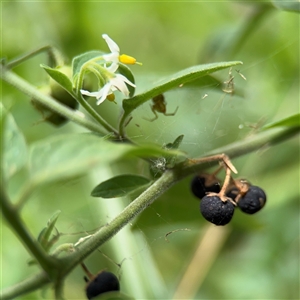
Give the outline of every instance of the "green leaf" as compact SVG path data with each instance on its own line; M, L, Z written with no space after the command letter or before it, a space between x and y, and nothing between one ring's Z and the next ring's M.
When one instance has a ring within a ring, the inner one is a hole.
M161 149L152 145L150 146L145 145L139 146L123 143L115 143L108 141L104 138L100 138L95 135L89 134L70 134L68 135L61 135L53 137L35 143L30 147L29 168L32 182L35 184L76 176L88 171L99 164L106 165L111 163L121 158L140 157L162 156L167 154L180 155L184 155L176 149L172 151Z
M210 75L206 75L206 76L201 77L189 82L185 83L182 87L183 88L187 88L185 87L192 88L197 88L210 87L214 88L217 87L217 89L222 89L219 87L222 87L223 83L223 82L214 77Z
M207 64L194 66L167 77L154 84L154 87L129 99L123 100L123 105L124 113L123 120L135 109L150 99L169 90L173 88L178 87L188 82L195 80L200 77L202 77L219 70L241 64L243 63L239 61L234 61L232 62L224 62Z
M48 219L47 225L41 232L38 237L38 241L47 252L50 248L51 244L49 246L49 240L52 232L55 226L55 224L61 211L58 210L53 214L49 220Z
M61 72L57 69L49 67L45 65L41 64L40 66L48 73L50 77L54 80L63 88L72 95L73 95L73 89L71 80L63 73Z
M184 137L184 135L181 135L179 136L175 139L173 143L169 143L164 146L164 148L169 149L178 149L180 145L181 144Z
M3 176L5 180L7 180L21 169L27 162L28 154L27 145L24 137L22 133L15 122L11 114L7 112L0 102L0 106L1 130L1 135L2 139L1 144L2 160L1 164L3 169Z
M190 82L188 82L182 86L182 89L186 88L190 89L193 88L197 89L202 88L209 88L216 91L224 93L223 92L224 84L224 80L222 81L210 75L206 75ZM234 94L241 97L244 97L244 91L240 89L235 87L234 90Z
M173 153L173 151L179 147L184 137L184 135L180 135L175 139L173 143L169 143L163 146L163 150L164 149L171 152L169 152L165 155L156 159L151 159L149 171L153 178L157 178L161 176L165 171L166 169L170 169L172 168L178 163L182 162L186 160L186 156L185 156L180 153L179 155L175 153Z
M129 154L132 156L145 157L154 157L152 156L158 157L172 155L179 156L185 158L186 158L186 154L178 150L172 150L164 149L154 145L141 145L134 147L131 149Z
M276 127L300 127L300 114L296 114L291 116L276 122L271 123L264 126L262 129L268 129Z
M170 150L174 149L178 149L180 145L181 144L184 137L184 135L180 135L175 139L173 143L169 143L164 146L164 149ZM166 166L169 168L173 168L177 162L177 156L175 155L168 155L166 158ZM180 157L180 161L182 160Z
M87 52L75 57L74 58L72 62L73 78L74 79L80 72L82 65L88 61L96 57L103 56L101 55L105 54L104 52L96 50L91 51Z
M152 181L144 177L136 175L132 175L128 174L129 175L122 175L114 177L108 180L101 183L95 187L91 193L91 196L96 197L108 198L123 197L139 188L139 187L147 185Z
M278 8L279 9L287 11L296 12L300 13L300 3L299 1L283 0L277 1L279 0L274 1L274 0L272 2L274 6Z

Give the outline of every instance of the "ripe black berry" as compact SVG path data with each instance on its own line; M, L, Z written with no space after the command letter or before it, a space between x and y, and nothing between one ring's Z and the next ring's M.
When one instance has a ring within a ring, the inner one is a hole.
M264 191L259 187L255 186L250 186L248 191L245 195L245 196L240 198L238 202L238 205L240 209L244 212L249 214L253 214L260 210L265 204L266 202L266 195Z
M200 203L200 210L204 218L210 222L216 225L225 225L229 223L233 216L235 207L233 203L232 202L228 200L226 201L222 201L218 195L208 195L204 197Z
M191 186L192 193L197 197L201 199L209 192L219 193L221 188L220 189L220 184L217 179L209 177L211 175L204 174L202 175L196 176L192 179Z
M88 284L86 288L86 295L88 299L91 299L103 293L113 291L119 291L120 289L119 281L117 277L112 273L104 271L102 271L93 278Z

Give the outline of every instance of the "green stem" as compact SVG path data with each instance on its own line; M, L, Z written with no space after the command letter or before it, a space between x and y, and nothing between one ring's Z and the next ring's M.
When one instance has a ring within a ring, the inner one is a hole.
M158 197L169 189L173 185L180 180L196 172L203 171L204 169L218 164L218 161L211 162L207 162L206 156L197 160L197 163L187 163L175 169L166 171L159 179L137 198L132 202L109 224L103 227L85 242L78 247L77 251L71 254L65 258L66 267L65 272L68 273L84 259L92 253L99 247L107 241L136 216L155 201ZM229 145L215 150L206 155L210 156L222 153L226 153L231 158L237 157L261 148L265 146L270 146L287 139L299 133L299 129L298 127L275 130L269 130L251 137L243 141L235 143Z
M113 132L118 138L119 134L118 131L114 128L105 120L96 112L82 96L80 92L79 92L76 98L82 106L97 122L109 132Z
M50 278L55 278L57 271L58 264L57 260L52 257L48 256L42 248L30 234L26 228L25 224L24 224L15 208L11 203L7 195L4 190L3 183L1 180L1 195L0 193L1 199L1 206L2 214L13 229L18 237L19 237L21 241L32 255L38 262L43 269L47 273Z
M7 300L12 299L17 297L34 291L50 283L50 279L49 278L45 272L40 272L15 285L8 288L7 288L1 292L0 297L3 300Z
M92 131L102 134L107 134L107 132L101 127L97 124L89 120L84 116L73 110L57 102L53 98L38 91L35 86L32 85L11 71L10 71L0 64L0 73L1 79L22 92L28 96L32 99L34 99L43 105L74 122Z
M129 114L124 111L123 111L119 124L119 133L121 138L126 139L125 131L125 127L127 127L123 125L129 122L126 122L129 116Z
M207 153L207 156L211 156L219 154L224 153L229 156L230 159L244 155L265 147L270 147L285 141L290 138L300 133L300 127L288 127L281 129L275 128L272 130L268 130L249 137L241 141L236 142L214 150ZM196 172L201 171L206 168L216 165L219 162L208 162L202 163L200 158L198 163L187 164L182 168L180 169L181 177L183 178L187 176ZM205 159L205 157L202 158Z
M55 299L57 300L61 300L65 299L63 295L64 280L60 280L56 282L54 286L55 294Z
M62 65L63 63L61 56L58 52L58 51L55 47L48 45L47 45L25 54L12 60L6 64L6 69L11 69L33 57L40 53L44 52L48 52L50 66L53 66Z
M132 202L114 219L108 225L103 227L97 232L76 249L77 251L62 259L63 263L67 265L65 270L66 274L68 273L76 266L88 256L95 251L98 247L106 242L137 215L150 205L156 199L173 185L176 181L176 174L172 171L167 171L143 193L136 200Z
M150 205L161 195L173 185L180 180L190 175L204 170L204 169L218 164L218 161L208 162L205 156L202 161L198 158L196 163L187 163L176 168L165 172L159 179L137 198L129 205L116 217L108 224L102 228L91 237L77 247L77 251L59 260L62 266L60 276L65 276L69 273L82 261L103 244L111 238L135 217ZM216 149L206 154L209 156L222 153L226 153L231 159L254 151L266 146L271 146L284 141L300 133L299 127L284 128L269 130L258 134L239 142L230 144L224 147ZM7 297L6 299L15 297L14 288L18 291L17 295L21 295L19 285L16 285L8 290L5 290L3 295ZM46 282L42 282L39 287L32 278L28 286L23 286L24 292L43 286Z

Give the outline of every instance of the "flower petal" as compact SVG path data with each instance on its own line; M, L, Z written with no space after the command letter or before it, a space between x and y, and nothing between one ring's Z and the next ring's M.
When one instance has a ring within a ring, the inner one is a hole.
M84 90L81 89L80 91L82 95L91 96L89 97L94 97L98 98L101 97L102 92L101 95L100 93L102 91L100 90L96 92L91 92ZM100 94L100 96L98 95Z
M120 74L116 74L115 73L116 77L125 82L133 87L135 87L137 86L130 81L124 76Z
M111 54L106 54L102 56L105 61L110 61L114 63L119 63L119 53L109 53Z
M119 66L119 64L114 62L108 67L106 67L107 70L112 73L115 73Z
M111 84L110 82L106 84L105 83L104 88L103 86L99 92L99 94L101 93L100 97L97 97L97 101L96 104L98 105L105 101L105 100L109 93L110 95L111 88Z
M113 86L121 92L127 97L129 96L129 91L123 79L119 78L118 77L117 75L116 77L111 79L110 81L112 85Z
M107 34L103 34L102 36L103 38L106 42L108 46L112 53L116 53L117 52L119 56L119 54L120 50L118 46Z

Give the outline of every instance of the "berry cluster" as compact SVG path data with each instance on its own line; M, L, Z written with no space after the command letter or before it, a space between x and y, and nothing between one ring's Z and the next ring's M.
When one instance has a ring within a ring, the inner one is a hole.
M110 272L104 271L100 271L98 274L94 275L90 273L86 266L83 263L81 264L84 270L88 277L84 276L84 279L87 283L85 291L86 291L86 295L88 299L92 299L104 293L114 291L118 291L120 290L120 286L118 278L112 273Z
M221 189L220 180L215 176L222 168L222 167L212 174L201 174L194 177L191 182L191 189L193 194L200 199L200 211L204 218L215 225L225 225L229 223L233 216L235 208L238 207L245 213L249 214L253 214L259 211L266 203L266 194L260 187L252 185L245 179L239 179L235 180L230 176L231 171L229 167L225 165L226 175L222 188Z

